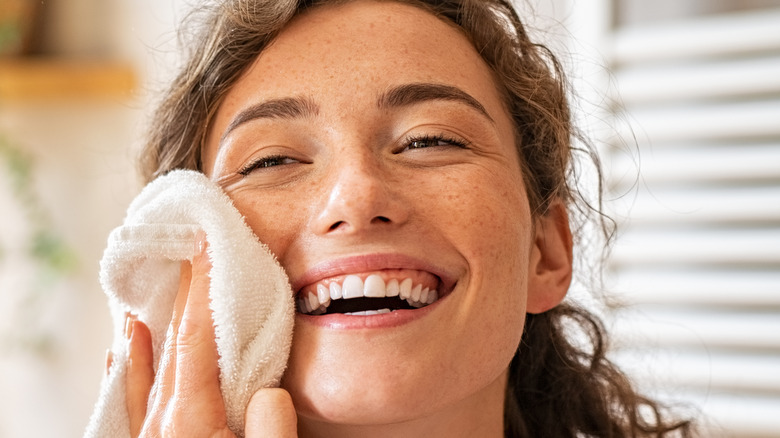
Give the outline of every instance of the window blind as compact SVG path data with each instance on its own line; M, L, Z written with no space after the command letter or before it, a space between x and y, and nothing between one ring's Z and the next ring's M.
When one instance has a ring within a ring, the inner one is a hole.
M780 437L780 8L622 27L612 33L612 68L617 91L613 113L618 135L609 150L607 179L621 229L608 269L617 299L612 309L617 362L634 374L644 387L663 399L687 402L706 427L705 437Z

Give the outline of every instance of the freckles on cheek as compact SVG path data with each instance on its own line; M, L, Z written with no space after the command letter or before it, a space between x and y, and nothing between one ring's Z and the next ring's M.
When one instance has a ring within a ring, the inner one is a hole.
M286 228L290 225L293 213L290 209L290 202L282 199L273 199L266 197L234 193L229 194L236 208L245 218L247 224L258 238L269 247L272 253L280 258L286 246L286 237L290 234Z
M453 207L447 220L457 224L453 226L454 231L471 242L470 246L474 255L504 260L509 256L516 256L521 246L530 236L531 221L524 193L519 194L508 187L502 187L489 181L484 181L474 188L463 190L458 194L453 196Z

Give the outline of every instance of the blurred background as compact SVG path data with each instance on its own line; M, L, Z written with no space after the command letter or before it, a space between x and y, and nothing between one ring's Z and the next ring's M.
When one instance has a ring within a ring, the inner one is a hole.
M519 6L536 35L562 55L577 94L573 101L580 125L602 150L609 192L608 209L621 226L619 238L607 267L608 306L604 307L614 336L614 356L646 390L704 420L710 437L780 437L780 0L550 0L528 0ZM133 163L153 101L178 64L176 27L195 0L2 0L0 7L0 395L0 437L81 436L97 395L112 331L106 302L97 280L98 264L109 231L120 223L129 202L141 187Z

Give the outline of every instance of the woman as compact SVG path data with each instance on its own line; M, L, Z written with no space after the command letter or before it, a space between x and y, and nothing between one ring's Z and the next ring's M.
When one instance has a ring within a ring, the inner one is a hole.
M198 169L222 185L255 233L269 246L289 275L299 306L290 361L280 389L258 391L247 409L247 436L441 436L445 437L662 436L671 431L688 434L688 424L667 421L656 404L635 394L624 377L604 359L602 330L590 314L562 303L571 282L573 241L569 219L571 209L590 210L578 197L571 168L573 131L558 65L545 49L530 42L511 6L503 0L303 1L227 1L214 11L201 41L159 108L143 162L147 180L176 168ZM157 377L152 370L150 339L142 321L128 320L131 341L127 399L133 435L230 436L219 391L216 347L207 303L208 261L201 256L183 273L175 314ZM576 321L591 335L594 344L583 351L568 341L563 322ZM407 299L387 298L337 299L338 295L395 295L400 289Z

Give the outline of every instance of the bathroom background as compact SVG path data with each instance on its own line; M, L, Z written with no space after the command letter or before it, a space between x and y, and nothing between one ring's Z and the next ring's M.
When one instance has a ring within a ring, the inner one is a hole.
M780 436L780 122L780 0L590 0L518 1L531 28L562 55L578 95L573 102L582 125L603 151L610 196L608 206L621 225L620 237L607 267L608 305L602 307L616 335L613 354L645 388L666 400L683 401L686 411L705 419L709 436L758 438ZM80 437L97 396L112 331L106 303L98 282L98 264L109 231L121 222L127 205L140 188L133 162L152 103L178 62L176 27L196 0L2 0L0 7L0 395L0 437ZM28 28L22 17L35 16Z

